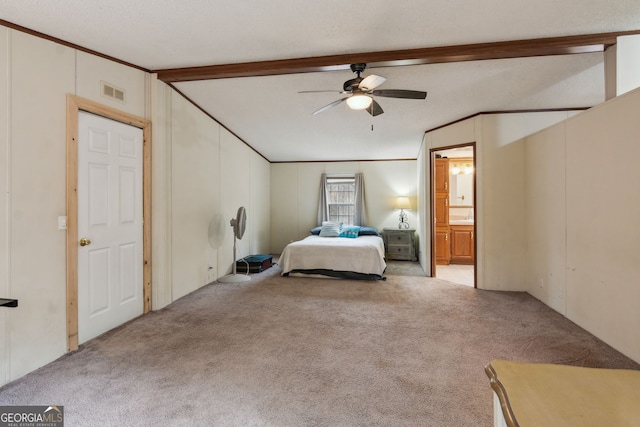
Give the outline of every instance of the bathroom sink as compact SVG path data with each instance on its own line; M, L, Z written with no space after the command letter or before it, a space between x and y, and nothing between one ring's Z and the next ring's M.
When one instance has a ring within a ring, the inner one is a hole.
M456 220L450 220L449 223L451 225L474 225L474 220L472 219L458 219Z

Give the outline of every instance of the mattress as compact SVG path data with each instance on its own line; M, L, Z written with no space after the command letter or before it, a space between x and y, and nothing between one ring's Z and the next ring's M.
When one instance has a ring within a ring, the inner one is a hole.
M334 277L361 279L384 279L383 274L386 268L386 263L384 257L384 244L382 238L378 236L360 236L356 238L326 237L311 235L300 241L293 242L286 246L281 255L279 261L283 277L294 273L319 274Z

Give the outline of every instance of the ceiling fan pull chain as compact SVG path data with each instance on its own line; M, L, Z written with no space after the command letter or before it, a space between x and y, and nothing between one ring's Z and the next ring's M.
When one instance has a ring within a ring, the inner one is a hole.
M373 120L375 116L374 117L373 110L373 102L370 107L370 112L372 121L371 126L371 130L373 133L374 129L374 125Z

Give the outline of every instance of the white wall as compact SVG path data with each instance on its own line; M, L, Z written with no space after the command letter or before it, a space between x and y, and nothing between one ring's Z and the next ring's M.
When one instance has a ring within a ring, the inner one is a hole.
M223 242L218 254L218 278L232 272L233 260L233 233L229 221L237 216L238 207L245 206L247 218L247 230L245 235L242 239L237 241L237 258L258 253L269 253L270 248L271 232L270 228L271 210L270 190L271 186L270 164L246 145L240 142L235 136L225 129L221 127L220 182L220 211L224 234Z
M173 90L167 85L157 80L157 76L153 74L150 89L150 101L152 124L151 168L152 178L152 227L151 234L152 246L151 250L152 262L152 309L156 310L165 306L173 301L172 282L173 275L172 270L172 208L173 200L171 191L172 185L172 176L171 172L172 156L171 138L172 132L172 112L173 106L171 100Z
M640 285L640 228L634 222L640 215L640 169L634 166L640 155L640 123L637 118L640 107L640 89L607 102L525 139L526 151L527 260L526 273L527 291L568 318L636 361L640 362L640 341L637 336L640 325Z
M478 272L478 286L485 289L526 291L636 361L640 361L640 342L637 338L640 325L640 313L637 306L640 299L640 228L633 223L640 215L639 168L634 167L634 160L640 157L640 124L637 113L640 109L640 89L583 112L483 115L425 135L420 167L428 171L428 149L476 141ZM424 214L429 212L428 191L425 191ZM429 272L429 257L420 258Z
M566 148L563 140L566 129L566 121L526 138L525 151L525 233L526 247L525 290L562 314L566 314L565 286L566 278L566 178L565 174Z
M252 254L270 252L270 167L268 162L236 137L164 83L154 80L152 97L153 117L153 188L155 196L153 200L153 310L158 309L187 294L231 272L233 263L233 237L230 220L235 217L239 207L244 206L247 212L247 225L245 235L238 242L237 258Z
M171 100L171 152L172 236L172 300L179 298L216 279L214 275L218 270L217 261L217 247L210 245L208 237L208 225L220 204L219 177L220 149L219 126L203 113L178 94L172 93Z
M149 118L148 85L150 78L148 74L137 69L125 66L115 62L80 51L76 51L76 93L80 96L128 113L142 117ZM102 82L108 83L125 91L126 99L124 103L109 98L102 95Z
M386 227L397 228L399 211L392 209L393 203L398 195L408 195L414 205L412 210L407 211L409 224L413 227L417 227L417 162L413 160L399 161L326 162L284 163L271 164L271 235L271 253L280 253L289 242L301 239L309 235L309 230L317 225L317 213L321 173L363 173L365 185L365 193L367 217L367 224L381 230Z
M8 146L9 158L6 167L9 179L8 219L9 275L10 297L19 299L20 309L9 309L9 346L10 379L30 371L30 366L39 366L64 353L66 346L66 317L65 232L57 229L57 215L65 215L66 205L65 168L66 93L74 91L75 69L75 51L18 32L10 31L9 38L9 135ZM32 351L35 342L42 351Z
M244 206L247 212L247 225L245 235L238 241L237 258L256 253L270 253L270 164L236 137L164 83L155 81L156 90L154 95L153 180L155 192L153 224L153 297L153 309L158 309L187 294L231 272L233 263L233 237L230 220L235 217L240 206Z
M421 211L426 217L422 222L424 230L421 246L423 254L427 253L426 246L430 244L430 230L428 226L428 217L430 210L429 190L430 186L430 150L445 147L476 142L475 170L476 174L476 246L477 286L482 289L501 290L525 290L524 272L525 260L524 219L525 214L524 201L524 178L525 156L523 137L572 116L576 112L540 112L536 113L517 113L480 115L425 134L422 149L424 153L420 167L424 169L425 185L424 199L421 204L425 207ZM430 258L422 256L421 260L424 270L430 272Z
M247 215L249 215L247 220L248 238L248 252L240 254L244 256L251 254L269 254L271 247L271 164L261 157L252 152L248 156L250 159L249 166L242 160L241 165L236 171L236 173L246 173L248 167L251 178L249 187L250 199L247 208Z
M430 228L430 203L428 203L430 195L430 188L428 184L429 167L423 167L428 164L430 153L425 148L425 144L423 143L418 154L416 165L417 166L416 183L416 203L419 207L416 218L419 251L417 255L419 261L423 269L428 265L429 269L425 269L425 275L431 276L430 266L431 254L431 246L429 242Z
M2 94L0 150L2 193L0 200L0 283L1 296L19 299L19 308L0 308L0 326L2 333L0 340L0 383L5 383L55 359L66 352L66 232L57 228L57 217L66 215L66 95L70 93L123 110L123 105L100 96L100 79L106 79L126 89L131 103L124 105L124 109L139 116L146 116L145 103L136 101L145 98L146 78L143 72L119 64L114 65L67 47L0 26L0 90Z
M66 352L66 232L57 228L57 217L66 215L66 94L73 94L152 121L152 304L154 311L232 270L232 243L229 222L241 203L247 208L249 222L238 256L270 251L270 166L268 162L164 84L145 72L14 30L0 26L0 207L0 297L18 298L19 308L0 308L0 386L54 360ZM101 80L126 90L126 103L121 103L101 96ZM212 217L219 218L219 246L209 243L209 224Z
M9 90L8 49L9 29L0 26L0 100L7 100L0 103L0 150L0 237L0 297L9 297L11 286L9 271L9 216L8 211L10 198L9 194L10 170L9 146L10 132L8 110L9 112ZM0 308L0 385L6 383L10 377L10 356L9 352L10 318L8 310Z
M615 81L617 89L617 95L621 95L639 87L640 87L640 35L630 35L626 36L618 37L617 41L615 58L616 62L616 76Z

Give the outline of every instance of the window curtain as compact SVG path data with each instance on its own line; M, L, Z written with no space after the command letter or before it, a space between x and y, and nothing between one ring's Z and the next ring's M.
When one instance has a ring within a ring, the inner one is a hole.
M319 199L317 219L318 225L321 225L323 221L327 221L329 217L328 206L328 201L327 180L327 176L324 172L321 176Z
M365 211L364 180L362 172L354 175L355 189L355 210L354 225L365 225ZM327 175L325 172L321 176L317 219L318 225L321 225L323 221L327 221L329 217L328 206Z
M358 225L360 226L365 225L365 216L364 181L362 172L355 174L355 212L354 225Z

